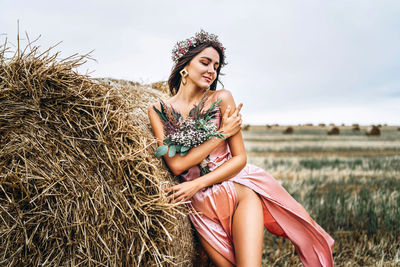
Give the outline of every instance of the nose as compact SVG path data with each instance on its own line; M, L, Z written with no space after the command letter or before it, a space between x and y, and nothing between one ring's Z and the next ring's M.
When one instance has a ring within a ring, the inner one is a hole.
M208 68L208 72L212 75L215 75L216 71L212 65L211 64Z

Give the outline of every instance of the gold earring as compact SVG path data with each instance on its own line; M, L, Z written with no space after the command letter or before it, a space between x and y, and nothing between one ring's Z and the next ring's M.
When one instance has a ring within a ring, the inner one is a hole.
M187 81L186 77L188 76L188 73L186 69L184 68L180 71L180 75L182 76L182 84L185 85L186 85Z

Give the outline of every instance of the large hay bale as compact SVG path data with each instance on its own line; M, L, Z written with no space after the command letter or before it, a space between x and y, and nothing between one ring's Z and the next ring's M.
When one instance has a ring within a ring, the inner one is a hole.
M371 126L370 126L366 129L365 134L368 136L380 136L381 134L380 128L377 126L373 125Z
M283 131L283 134L292 134L294 131L293 127L289 126Z
M329 135L338 135L340 132L339 128L335 126L330 126L327 133Z
M74 56L61 60L57 59L58 52L51 56L47 50L42 55L36 46L28 44L24 50L19 50L7 57L10 52L6 42L0 49L0 265L15 266L170 266L188 266L192 265L193 245L193 234L184 207L167 203L163 188L175 182L162 161L154 156L156 144L147 117L147 104L165 95L159 91L127 83L122 85L110 80L106 82L79 75L74 69L84 63L85 56Z

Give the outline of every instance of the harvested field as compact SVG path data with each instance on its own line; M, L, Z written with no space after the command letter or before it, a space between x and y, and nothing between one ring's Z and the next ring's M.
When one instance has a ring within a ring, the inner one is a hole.
M318 127L297 127L291 136L283 135L279 129L252 128L244 134L246 149L248 153L248 161L261 167L281 181L283 185L306 209L315 220L335 238L334 255L335 266L400 266L400 260L400 183L400 134L394 126L382 127L380 137L365 136L363 131L353 132L351 127L341 127L340 136L325 136L326 131ZM290 241L276 237L265 230L265 241L263 253L263 262L265 266L296 266L300 264Z

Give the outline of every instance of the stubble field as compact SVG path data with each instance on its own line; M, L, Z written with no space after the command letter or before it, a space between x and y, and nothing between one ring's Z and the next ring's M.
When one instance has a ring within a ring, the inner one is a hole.
M400 266L400 131L395 127L381 127L381 136L365 136L365 127L361 127L361 131L354 131L349 127L340 127L340 135L327 135L327 127L311 126L297 126L292 134L282 134L283 127L252 127L243 133L249 163L262 167L279 181L295 199L303 205L310 214L335 240L333 255L336 266ZM263 266L297 266L301 264L290 241L274 236L265 229L263 256Z

